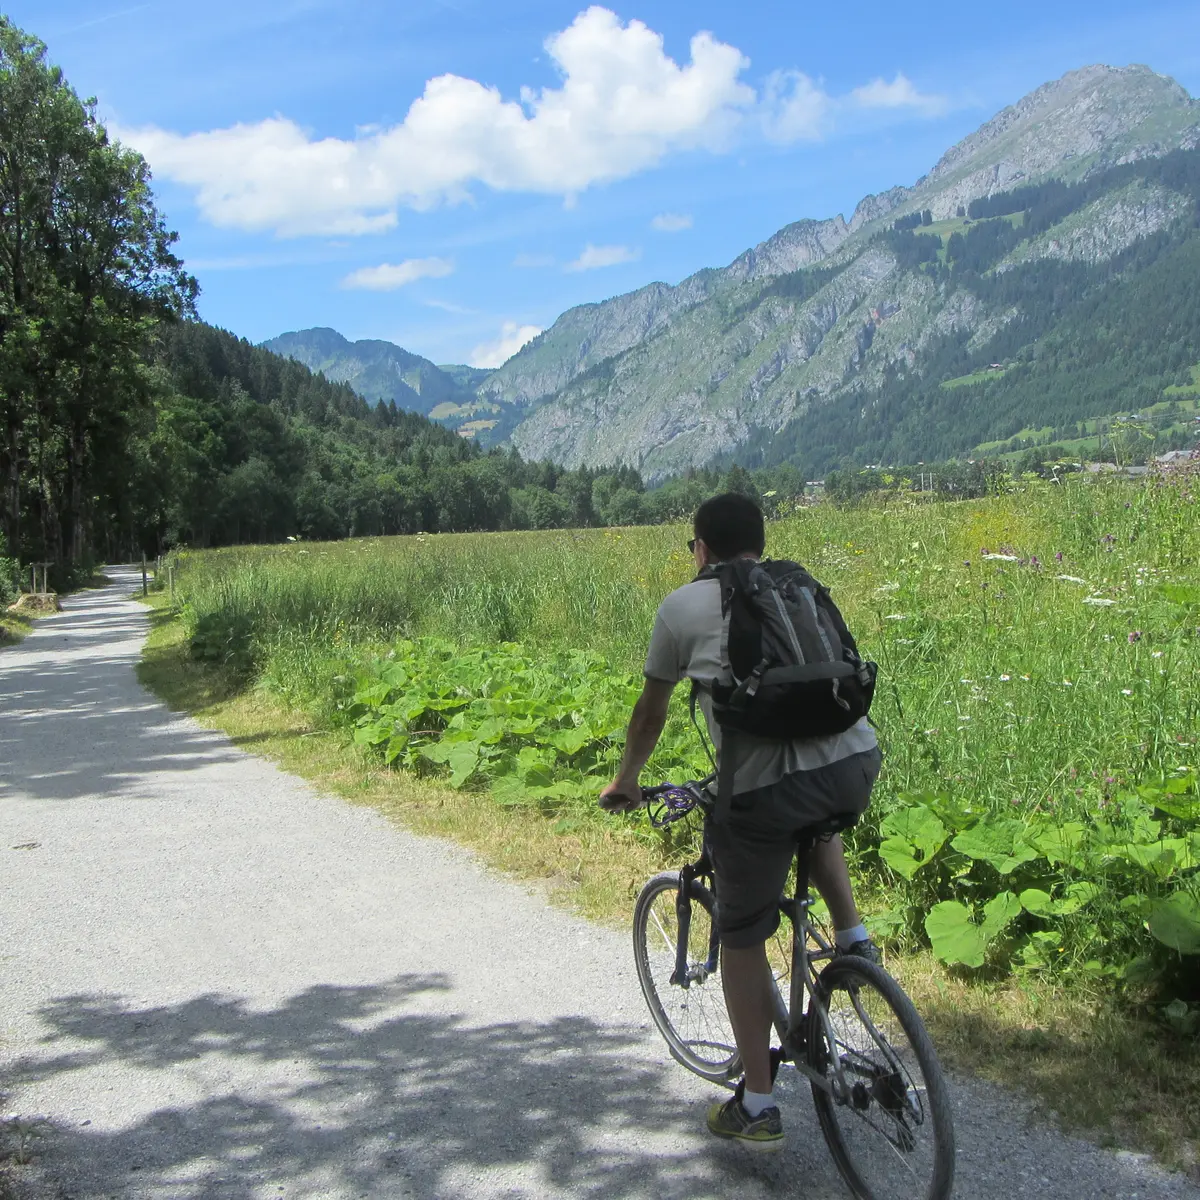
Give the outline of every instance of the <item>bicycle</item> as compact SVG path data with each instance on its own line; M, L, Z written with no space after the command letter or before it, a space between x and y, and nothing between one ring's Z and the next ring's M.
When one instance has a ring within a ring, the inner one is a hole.
M786 1061L809 1080L820 1126L840 1174L858 1200L944 1200L952 1193L955 1153L949 1095L933 1046L911 1001L885 969L862 958L840 954L813 916L808 884L808 856L817 841L848 828L857 818L840 813L797 834L795 897L780 897L779 908L792 927L790 960L775 974L775 1028L780 1045L772 1051L772 1074ZM732 1088L742 1069L726 1010L720 977L720 940L714 919L715 885L708 847L711 775L707 780L642 789L652 824L661 829L700 809L706 817L700 858L677 871L660 873L646 882L636 902L633 933L637 973L652 1017L676 1061L705 1080ZM789 973L787 1003L779 987Z

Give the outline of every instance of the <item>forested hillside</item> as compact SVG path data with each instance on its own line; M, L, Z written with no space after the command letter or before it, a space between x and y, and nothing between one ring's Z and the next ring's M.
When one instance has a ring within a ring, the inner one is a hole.
M0 17L0 566L0 593L8 587L9 557L53 564L61 582L92 563L156 552L169 546L448 530L536 528L634 520L647 516L639 474L623 468L597 472L526 463L514 452L484 452L473 443L391 402L373 407L344 384L194 319L197 286L173 251L175 240L153 202L148 168L140 155L110 141L90 102L82 102L48 60L44 46Z
M758 432L735 456L745 464L795 462L806 473L822 473L842 462L925 461L970 453L979 443L1014 438L1030 425L1047 430L1042 441L1075 439L1088 419L1119 413L1136 413L1174 393L1178 405L1193 389L1192 369L1200 355L1200 175L1200 150L1113 169L1076 186L1053 183L997 195L971 207L976 220L945 238L902 226L877 237L903 267L941 290L945 304L1003 314L989 338L978 337L974 328L949 329L929 340L911 366L903 354L892 357L879 383L847 387L830 404L811 407L780 431ZM1097 260L1043 252L1070 235L1070 220L1111 194L1152 193L1159 188L1176 198L1177 217L1169 226L1132 241L1127 248ZM864 325L864 355L887 316Z
M130 458L132 487L126 527L135 543L160 547L181 542L194 546L280 540L286 537L327 538L381 534L590 525L631 515L631 497L643 491L640 476L628 470L566 472L547 464L527 464L514 452L483 452L475 444L418 415L398 409L395 403L370 405L345 384L334 384L297 363L197 321L161 326L149 348L155 389L153 417L137 435Z

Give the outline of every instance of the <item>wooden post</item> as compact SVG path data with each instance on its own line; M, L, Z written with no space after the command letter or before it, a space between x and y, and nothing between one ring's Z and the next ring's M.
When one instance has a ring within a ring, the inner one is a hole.
M168 568L168 576L170 604L173 610L175 603L175 568L172 563Z
M31 592L36 595L37 592L37 564L31 564Z
M145 554L143 551L142 560L142 584L143 598L147 598L148 594L147 563Z

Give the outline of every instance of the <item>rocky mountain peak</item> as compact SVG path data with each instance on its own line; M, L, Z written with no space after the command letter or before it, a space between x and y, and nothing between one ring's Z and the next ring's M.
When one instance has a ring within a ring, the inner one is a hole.
M914 191L923 194L952 192L948 200L961 203L962 182L972 179L971 198L988 193L978 189L988 175L994 191L1051 174L1079 176L1094 168L1163 151L1181 143L1188 128L1200 121L1200 107L1179 84L1140 65L1121 67L1093 65L1070 72L1042 86L1004 110L947 151Z

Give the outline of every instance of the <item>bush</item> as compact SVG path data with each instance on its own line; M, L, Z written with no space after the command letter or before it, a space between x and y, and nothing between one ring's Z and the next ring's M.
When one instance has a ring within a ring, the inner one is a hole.
M6 606L14 601L19 594L20 565L18 560L7 556L6 552L7 548L5 538L0 533L0 605Z

